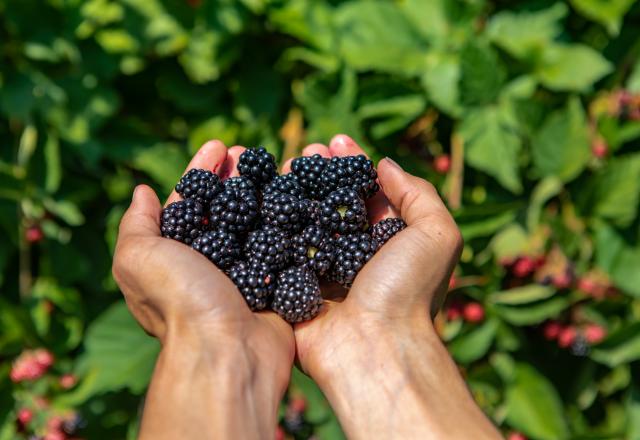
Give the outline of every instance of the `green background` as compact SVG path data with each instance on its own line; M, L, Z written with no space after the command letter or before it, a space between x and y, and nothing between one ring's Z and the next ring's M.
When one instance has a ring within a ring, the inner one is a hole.
M532 439L640 439L640 389L634 386L640 372L640 221L638 217L640 186L640 5L632 0L516 1L463 0L341 1L319 0L87 0L0 0L0 409L0 439L16 439L16 410L32 405L36 396L47 396L52 405L32 425L41 433L48 413L72 409L80 412L86 425L81 434L87 438L133 438L143 395L158 346L131 320L109 271L118 223L136 183L148 183L166 197L190 157L204 141L217 137L229 145L265 145L279 160L298 154L304 143L327 142L335 133L347 133L360 142L375 161L388 154L409 171L436 183L454 213L466 242L451 301L483 303L487 317L477 324L438 317L437 324L480 405L505 432L520 431ZM341 438L340 429L317 388L296 371L290 394L305 393L308 403L305 417L318 438ZM37 382L14 384L7 379L12 362L24 348L46 347L54 352L57 364ZM551 318L581 328L591 323L605 327L608 338L592 347L581 338L568 350L542 338L542 324ZM544 271L554 274L567 269L578 278L595 273L613 287L603 299L580 291L574 278L566 287L541 286ZM545 267L529 277L518 278L502 263L522 255L547 256ZM72 371L80 381L71 391L56 386L57 376ZM434 157L451 154L453 168L445 174L434 171ZM33 226L45 232L43 241L29 244L24 235ZM607 148L603 158L593 154L593 145Z

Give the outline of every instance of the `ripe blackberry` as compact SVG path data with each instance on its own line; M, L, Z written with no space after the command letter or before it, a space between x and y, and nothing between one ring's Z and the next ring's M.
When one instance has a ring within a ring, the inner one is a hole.
M253 181L256 185L260 186L271 181L277 175L277 168L274 156L268 152L264 147L257 148L247 148L240 156L237 167L241 176L247 177Z
M215 230L205 232L193 241L192 248L204 255L218 267L223 270L229 268L241 255L241 247L236 235L232 233L222 230Z
M223 229L230 232L241 233L250 230L257 218L259 206L256 193L253 185L249 179L241 177L227 179L224 183L224 190L210 203L210 209L209 222L211 229Z
M377 174L372 161L368 159L363 155L340 157L336 156L331 159L324 169L321 176L322 183L328 192L341 188L349 187L357 190L363 198L367 199L372 196L379 190L379 186L376 182Z
M295 196L299 198L304 198L305 192L298 182L297 178L293 173L277 176L269 183L264 186L263 191L264 194L268 194L276 192L288 194Z
M272 309L288 322L293 323L309 320L318 314L322 300L318 279L312 271L303 267L291 267L278 274L277 281L272 304Z
M241 261L234 264L228 272L228 276L236 286L252 311L256 311L264 309L268 306L276 286L274 274L270 271L268 267L259 263Z
M313 156L298 157L292 161L291 166L292 172L297 178L299 183L304 189L308 197L315 199L322 199L327 192L322 183L321 175L329 160L315 153Z
M331 281L335 281L347 288L351 286L357 274L361 269L373 256L379 248L379 244L375 238L372 238L370 234L363 232L360 232L348 235L342 235L334 239L335 247L335 255L334 262L327 276Z
M323 226L331 232L342 234L361 231L365 228L367 220L367 215L365 203L356 190L349 188L341 188L329 194L320 204L318 208L317 217L319 224Z
M161 225L160 227L162 236L171 238L184 243L189 244L204 231L206 219L203 215L204 211L202 205L194 199L188 199L172 203L163 209L161 216Z
M291 195L276 192L264 195L261 210L262 221L266 224L275 226L288 233L295 233L302 229L308 221L309 217L309 201L305 199L301 199Z
M403 219L399 218L388 218L383 220L382 220L372 226L370 229L371 236L377 240L380 246L384 245L389 239L402 230L407 226Z
M318 275L322 275L328 270L332 263L334 258L334 249L333 240L327 231L321 227L316 225L309 225L301 232L292 238L293 250L293 258L296 265L307 267L312 270Z
M291 254L291 242L285 233L278 228L270 225L264 225L261 229L255 230L249 233L245 247L245 253L251 261L259 262L266 265L269 269L278 271L284 268L290 260Z
M222 191L223 186L218 176L210 171L202 169L191 169L181 178L175 188L176 192L186 199L190 198L195 199L204 205L208 204L214 197Z

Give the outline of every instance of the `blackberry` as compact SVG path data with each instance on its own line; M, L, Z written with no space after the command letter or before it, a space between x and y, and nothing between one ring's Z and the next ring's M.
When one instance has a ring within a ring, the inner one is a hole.
M259 205L254 185L248 178L241 177L227 179L224 183L224 190L210 203L210 209L209 222L211 229L223 229L230 232L241 233L250 230L257 218Z
M340 188L350 187L356 189L362 197L366 199L371 197L379 190L379 186L376 181L377 177L377 173L371 160L367 159L364 155L356 155L358 156L332 157L324 169L321 176L322 185L330 192Z
M297 177L299 183L304 189L308 197L315 199L322 199L327 192L322 184L321 175L329 160L315 153L313 156L299 157L293 160L291 164L292 173Z
M318 314L322 301L318 279L312 271L303 267L291 267L278 274L275 292L271 308L288 322L293 323L309 320Z
M270 225L264 225L261 229L250 232L245 245L245 253L251 261L259 262L266 265L269 269L276 270L280 270L284 268L290 260L291 252L291 242L285 233L278 228Z
M362 232L346 235L341 235L334 240L335 244L335 255L334 262L328 274L328 279L337 282L347 288L351 286L357 274L361 269L373 256L380 246L377 240L367 233Z
M277 175L277 168L274 156L268 152L264 147L246 149L240 156L237 167L241 176L247 177L253 181L256 185L261 186L262 184L270 182Z
M403 219L399 218L388 218L383 220L382 220L372 226L370 229L371 236L377 240L380 246L384 245L389 239L402 230L407 226Z
M297 178L293 173L277 176L269 183L264 186L263 191L264 194L268 194L276 192L288 194L295 196L299 198L304 198L305 192L298 182Z
M210 171L202 169L191 169L181 178L175 188L176 192L181 195L184 199L195 199L204 205L208 204L218 194L222 191L223 186L218 176Z
M204 255L219 268L224 270L230 267L241 255L241 247L236 235L232 233L222 230L206 231L192 242L192 248Z
M203 215L204 211L202 205L197 201L193 199L187 199L185 200L172 203L163 209L161 216L161 225L160 227L162 236L171 238L184 243L189 244L204 231L206 219Z
M309 204L308 200L298 198L289 194L277 193L264 194L261 210L262 221L267 224L275 226L288 233L295 233L302 229L308 221L309 217Z
M275 288L275 277L266 265L258 263L240 261L233 265L227 273L242 295L252 311L256 311L264 309L268 306Z
M351 188L341 188L330 193L319 205L317 215L317 219L320 224L331 232L342 234L360 231L365 228L367 220L367 214L365 204L357 191Z
M293 258L296 265L307 267L312 270L318 275L322 275L328 270L332 263L334 258L334 251L333 240L329 235L328 231L317 225L309 225L301 232L292 238L293 252Z

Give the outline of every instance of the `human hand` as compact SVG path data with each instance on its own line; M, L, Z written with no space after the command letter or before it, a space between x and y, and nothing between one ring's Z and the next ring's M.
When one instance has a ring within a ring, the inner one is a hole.
M367 203L371 224L387 217L402 217L409 226L386 243L361 270L344 300L327 300L319 316L313 320L295 325L297 356L302 367L318 384L327 396L349 438L497 438L497 433L475 405L456 369L434 330L429 315L437 310L445 294L450 276L460 254L462 241L458 228L432 185L403 171L395 162L385 158L378 166L379 182L383 190ZM304 155L320 154L325 157L365 154L348 136L338 135L326 146L313 144L304 149ZM323 285L323 294L329 290L335 296L335 288ZM287 162L284 172L291 167Z
M238 439L239 427L261 433L275 431L277 405L288 384L295 349L292 328L272 312L252 313L232 281L205 257L182 243L161 237L159 226L162 206L155 193L149 187L141 185L136 188L131 205L121 222L113 264L113 274L133 315L145 330L159 339L163 347L146 405L141 434L153 438L171 438L171 433L183 429L178 435L189 437L185 432L194 432L194 438L204 436L207 431L221 438L232 433ZM237 175L236 165L243 148L234 146L228 150L221 142L212 141L205 144L194 157L185 172L193 168L213 170L224 177ZM178 414L181 399L194 417L185 426L184 414ZM236 407L246 398L249 409L243 412ZM168 199L167 204L180 199L175 192ZM203 418L195 417L198 411L208 411ZM221 409L225 398L229 400L226 411ZM186 380L181 386L175 386L180 377ZM170 398L171 391L179 394Z

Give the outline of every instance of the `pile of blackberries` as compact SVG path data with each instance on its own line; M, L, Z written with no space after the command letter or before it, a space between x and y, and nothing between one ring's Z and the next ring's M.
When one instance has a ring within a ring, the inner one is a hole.
M161 235L186 243L205 256L228 275L238 288L251 309L255 311L270 307L288 322L299 322L313 318L318 312L322 303L319 282L321 278L350 287L359 271L383 244L407 225L399 218L386 219L372 226L368 226L365 200L378 192L377 174L372 162L362 155L327 159L318 155L293 159L290 174L278 175L274 157L262 147L246 150L240 157L238 165L240 176L221 181L217 175L208 170L192 169L181 178L175 188L184 200L169 204L161 214Z

